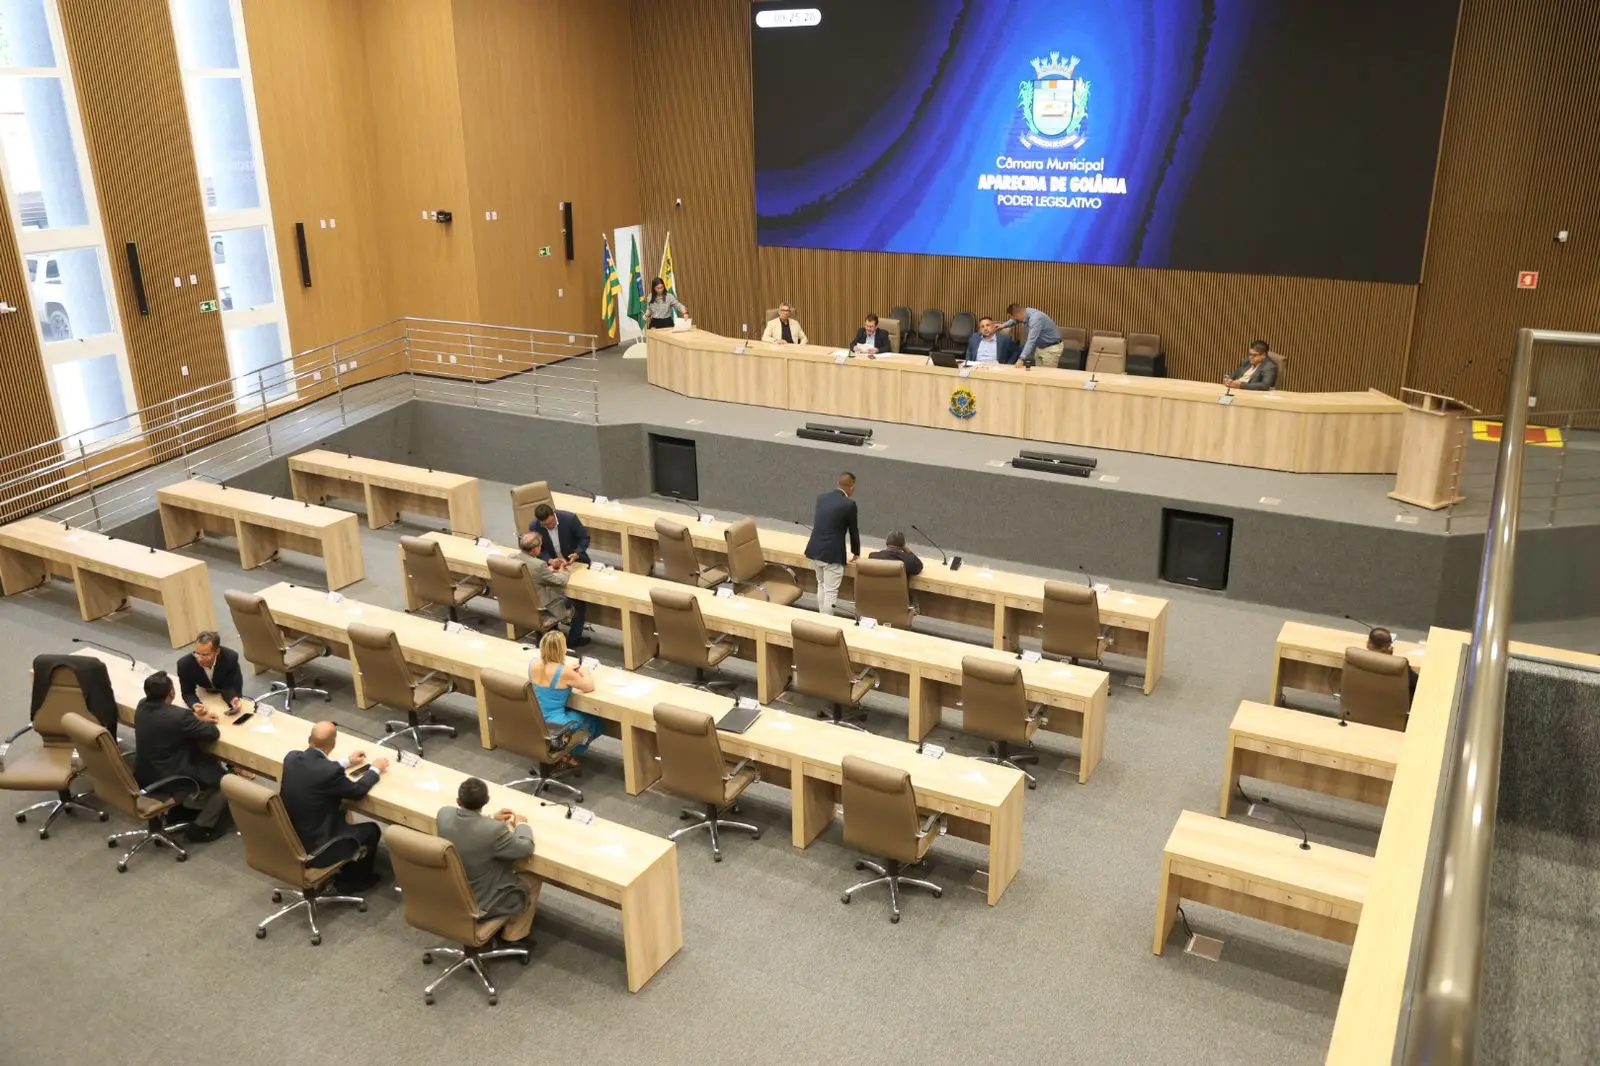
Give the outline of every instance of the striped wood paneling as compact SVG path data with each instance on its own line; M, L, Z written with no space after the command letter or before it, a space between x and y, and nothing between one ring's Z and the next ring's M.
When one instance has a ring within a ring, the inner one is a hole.
M201 314L199 301L216 298L217 289L168 0L59 0L63 28L77 89L89 157L99 198L115 290L128 349L137 406L146 407L230 376L220 314ZM123 247L128 240L138 244L150 315L140 316ZM181 289L173 286L174 276L184 279Z
M40 352L40 343L28 285L17 245L12 213L7 209L0 220L0 297L17 309L16 313L0 315L0 444L0 457L17 456L16 463L0 462L0 481L8 482L16 475L52 463L61 454L58 447L36 447L59 436ZM26 482L0 489L0 498L24 494L32 485Z

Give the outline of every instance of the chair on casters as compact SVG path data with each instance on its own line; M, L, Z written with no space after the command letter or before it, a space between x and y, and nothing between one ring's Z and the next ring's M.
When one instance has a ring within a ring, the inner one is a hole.
M1042 705L1029 706L1020 665L1013 661L999 661L971 655L963 657L961 691L964 716L964 730L992 742L992 755L978 757L980 761L994 762L1023 772L1029 789L1035 789L1038 781L1019 764L1038 762L1037 754L1030 752L1013 752L1011 745L1031 746L1032 739L1039 727L1048 722Z
M661 772L660 784L669 792L705 805L703 811L684 809L679 817L697 821L668 835L673 841L690 832L708 829L714 862L722 862L719 830L740 829L759 839L762 831L757 825L723 819L721 815L728 812L738 813L737 798L759 778L759 769L748 768L749 759L743 759L730 767L725 760L712 716L706 713L659 702L653 709Z
M407 715L406 720L385 721L386 735L378 744L387 744L409 735L416 745L418 754L423 754L422 733L441 733L453 738L458 734L455 726L433 722L428 708L438 698L453 691L453 681L431 671L419 678L415 678L401 651L397 637L393 631L361 623L352 623L346 632L353 663L366 698Z
M301 685L296 680L295 671L315 658L330 655L331 648L308 635L286 643L282 629L275 622L266 600L258 595L235 590L226 590L225 599L240 637L244 658L258 669L284 674L285 681L272 681L269 692L255 700L261 702L283 695L285 711L293 711L295 697L302 693L321 696L326 703L331 697L316 678L308 678L309 684Z
M359 849L347 858L322 868L310 865L325 851L339 844L353 844L349 837L334 837L314 852L306 852L277 792L232 773L223 776L221 786L236 826L244 841L246 864L289 887L272 890L272 903L281 903L285 890L298 898L261 921L254 932L258 939L265 939L268 925L303 908L309 921L311 945L319 945L323 939L317 923L319 904L355 904L359 912L366 912L368 906L362 897L325 894L334 876L347 863L363 854Z
M96 795L123 813L143 823L143 828L109 835L106 846L116 848L123 839L134 838L134 844L117 862L118 872L126 872L129 860L147 845L154 844L174 850L177 862L186 862L187 852L169 836L187 828L189 823L168 824L167 814L180 803L172 792L187 784L191 796L200 791L199 783L186 776L167 777L141 789L113 737L102 725L83 716L70 712L62 716L61 726L75 747L87 773L96 784Z
M31 722L7 736L0 744L0 789L23 792L54 792L57 798L39 802L15 812L17 823L25 823L30 812L46 810L44 823L37 833L42 841L49 839L50 827L62 813L80 812L94 815L103 823L109 818L107 813L81 801L85 797L72 793L72 782L85 771L74 763L73 743L62 724L63 717L71 712L92 721L75 673L69 666L59 663L50 670L47 692ZM42 741L40 749L13 756L10 751L12 744L31 731Z
M665 579L701 588L711 588L729 579L727 568L705 565L694 548L688 527L660 517L654 521Z
M793 687L799 694L830 702L832 723L854 729L865 727L846 719L845 707L856 713L855 718L865 717L858 706L868 693L879 687L879 680L871 668L856 672L852 667L843 629L806 619L794 619L791 623L794 663ZM829 712L818 712L818 717L828 718Z
M1103 666L1103 654L1114 645L1110 628L1101 625L1097 591L1093 587L1066 582L1045 581L1044 592L1041 648L1044 655L1066 659L1074 666L1087 659Z
M946 338L949 343L943 350L964 358L967 351L968 341L977 330L977 318L972 311L960 311L953 316L949 325Z
M902 341L902 351L908 354L917 354L930 355L938 349L939 341L945 330L945 316L942 310L934 308L923 309L915 332Z
M936 813L920 821L909 773L853 755L842 756L842 802L845 845L883 861L857 860L855 869L871 871L878 876L847 888L840 901L848 905L857 891L887 884L893 924L900 922L900 888L908 886L926 889L937 899L942 897L942 888L933 882L904 876L905 869L922 863L935 837L943 831L944 816Z
M890 309L889 317L897 322L899 326L899 336L903 345L904 341L912 336L914 316L912 309L903 305L898 305Z
M560 789L575 802L583 802L583 791L559 779L572 771L551 771L572 745L576 729L551 732L541 712L531 679L526 676L519 677L485 667L480 672L479 678L488 718L490 739L493 746L534 761L530 776L507 782L506 788L533 784L532 795L537 796L547 789Z
M695 670L695 685L712 691L736 689L736 685L730 681L709 679L709 672L735 653L733 638L725 633L713 640L707 630L697 596L688 590L672 587L652 587L649 591L658 643L657 657L676 664L691 667Z
M1341 719L1402 732L1406 729L1411 699L1410 679L1411 666L1405 657L1358 647L1345 648L1341 688L1338 696Z
M408 612L421 614L434 606L445 606L449 622L459 622L459 608L488 591L482 579L468 576L458 580L451 572L438 541L404 535L400 540L405 579L410 596L422 605Z
M879 623L906 630L911 629L918 610L911 597L904 563L897 559L879 559L861 558L855 562L855 604L858 617L872 618Z
M760 546L757 527L752 519L745 518L728 526L725 532L729 575L739 595L757 598L783 606L790 606L800 598L801 586L794 570L788 566L767 562Z
M523 557L494 554L487 557L490 594L496 599L504 626L506 639L516 641L535 634L541 635L555 628L570 615L570 604L565 596L552 598L548 606L541 600L540 589L535 583L527 560Z
M410 926L462 945L434 947L423 953L423 964L431 964L437 956L457 959L424 989L424 1004L434 1005L436 987L465 967L478 977L491 1005L498 1004L498 991L488 977L484 963L493 959L516 958L525 966L531 959L526 947L489 947L510 918L482 916L456 849L449 840L393 824L383 830L398 885L402 891L405 920Z
M518 536L530 530L535 520L534 514L539 504L548 504L554 510L555 504L547 481L537 481L512 487L510 491L515 528Z

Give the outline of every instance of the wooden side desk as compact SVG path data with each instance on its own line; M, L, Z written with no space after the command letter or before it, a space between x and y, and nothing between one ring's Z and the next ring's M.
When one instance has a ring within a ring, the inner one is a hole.
M1230 726L1228 753L1219 801L1219 816L1226 818L1240 777L1251 777L1376 805L1386 805L1406 735L1402 732L1352 722L1341 725L1337 719L1243 700Z
M1347 944L1353 942L1366 895L1372 863L1372 857L1319 844L1303 851L1297 838L1187 810L1182 812L1164 848L1153 945L1155 955L1162 955L1183 899L1191 900Z
M586 826L566 817L566 807L547 804L526 793L490 783L490 808L509 808L528 819L537 840L536 852L523 867L545 882L619 909L621 914L629 991L640 989L683 945L676 847L672 842L601 818ZM429 833L436 832L434 817L439 808L451 803L465 774L426 760L411 768L394 761L381 782L351 808L372 818ZM225 759L277 779L285 754L306 746L312 722L281 712L240 725L224 718L214 752ZM122 658L89 650L108 664L122 721L131 722L135 705L143 698L142 683L154 667L131 665ZM341 733L335 758L362 747L372 756L372 743ZM221 710L220 697L207 696L206 700Z
M910 740L920 741L939 723L944 707L955 707L959 699L962 657L969 655L1016 663L1022 668L1029 700L1052 708L1047 730L1082 739L1079 782L1087 781L1102 758L1110 676L1101 671L1053 662L1024 663L1009 653L887 627L865 630L845 620L743 597L720 598L710 590L695 590L708 628L738 638L740 656L756 662L759 701L770 704L788 687L793 659L790 623L798 617L845 629L852 662L878 670L883 690L908 697ZM619 614L624 640L624 661L634 670L655 656L656 642L651 587L688 587L614 569L598 573L583 567L571 570L567 588L569 595ZM464 538L430 532L426 537L439 542L452 573L485 577L488 553L511 551L504 547L484 548Z
M1031 635L1042 620L1044 579L972 565L956 571L928 559L923 571L909 583L922 616L976 626L988 632L993 648L1016 651L1022 634ZM621 555L625 571L647 575L653 570L659 552L654 524L660 517L686 526L696 549L707 558L725 558L727 521L702 522L682 512L608 502L598 503L582 496L556 493L555 506L576 513L591 532L592 547ZM1143 690L1148 695L1162 675L1168 610L1167 599L1110 590L1100 594L1101 622L1114 632L1113 654L1145 659ZM761 529L760 542L766 560L793 568L803 588L815 592L815 577L811 561L805 557L806 535ZM855 566L847 565L840 596L852 600Z
M119 610L132 597L163 605L173 648L189 644L199 632L216 626L207 567L201 562L83 529L69 529L61 523L33 516L0 528L0 587L7 596L40 586L53 574L73 581L83 619L90 622Z
M332 498L364 499L370 528L377 529L396 522L403 510L447 519L452 530L481 536L483 530L478 479L470 477L317 449L291 457L288 462L295 499L321 504Z
M157 495L166 546L171 550L192 543L208 532L237 538L242 568L255 569L284 549L324 557L328 586L337 590L365 577L358 518L347 512L193 479L160 489Z
M1367 634L1357 631L1345 631L1296 622L1284 622L1276 641L1269 701L1274 705L1282 705L1285 687L1327 694L1340 692L1345 648L1365 647ZM1424 644L1397 640L1394 646L1395 654L1408 658L1414 672L1420 673L1427 650Z

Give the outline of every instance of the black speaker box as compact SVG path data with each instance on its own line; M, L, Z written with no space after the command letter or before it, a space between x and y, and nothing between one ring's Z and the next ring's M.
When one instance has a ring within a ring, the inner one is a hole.
M1163 508L1163 526L1161 576L1164 580L1178 584L1223 591L1227 586L1233 519Z
M699 500L696 443L692 440L665 436L652 433L649 437L653 491L657 495L687 500Z

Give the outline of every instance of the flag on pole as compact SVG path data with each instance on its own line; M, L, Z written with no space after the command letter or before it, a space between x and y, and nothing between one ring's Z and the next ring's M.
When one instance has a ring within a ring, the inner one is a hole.
M664 282L668 293L676 296L675 279L675 268L670 246L670 231L667 232L663 247L660 269L658 274Z
M644 284L642 277L639 251L637 237L632 237L628 317L634 320L642 331L645 324L646 304Z
M603 236L602 317L608 333L613 338L617 338L617 309L620 292L620 281L608 239Z

